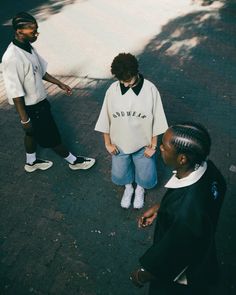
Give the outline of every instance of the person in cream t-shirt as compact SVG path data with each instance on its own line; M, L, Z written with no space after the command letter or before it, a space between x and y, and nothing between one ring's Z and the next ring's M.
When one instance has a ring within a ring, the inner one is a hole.
M38 54L36 50L31 44L35 42L39 35L37 21L33 16L25 12L19 12L12 20L12 24L15 35L4 54L2 60L3 75L6 92L8 98L9 104L14 105L19 115L21 125L25 133L24 140L26 155L26 162L24 168L26 172L33 172L37 170L47 170L54 164L50 161L39 159L36 155L37 144L45 148L52 148L57 154L68 162L70 169L74 170L91 168L95 164L95 159L84 157L74 155L63 145L60 134L53 116L43 81L44 80L56 85L64 91L68 95L72 95L72 89L67 85L63 83L54 77L47 73L47 62Z
M135 191L135 196L133 206L137 209L143 208L144 202L144 195L145 189L149 189L153 187L157 184L156 157L157 136L165 132L168 126L160 95L155 85L146 79L139 73L137 59L130 53L122 53L114 58L111 67L111 73L119 80L113 83L107 90L101 111L95 127L95 130L103 133L106 149L112 156L112 181L116 184L125 186L124 193L121 202L121 207L129 209L134 191L133 182L137 184Z

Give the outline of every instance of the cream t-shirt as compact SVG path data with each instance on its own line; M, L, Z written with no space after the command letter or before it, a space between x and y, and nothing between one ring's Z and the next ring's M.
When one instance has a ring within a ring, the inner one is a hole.
M102 108L97 122L95 128L96 131L110 134L111 142L117 146L122 151L127 154L133 153L143 147L151 144L152 137L163 133L167 130L168 126L160 95L155 85L144 78L144 82L141 90L137 96L131 88L122 96L119 81L112 83L106 93Z
M46 74L47 65L46 61L40 56L34 48L32 48L32 54L20 48L12 43L11 42L3 56L2 61L3 77L6 90L7 97L10 104L14 104L13 98L20 97L24 97L25 105L33 105L41 101L46 98L47 94L44 86L42 78Z

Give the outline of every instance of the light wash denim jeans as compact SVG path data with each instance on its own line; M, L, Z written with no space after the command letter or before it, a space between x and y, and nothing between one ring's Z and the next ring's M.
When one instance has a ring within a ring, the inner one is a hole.
M119 154L112 156L112 180L114 184L120 185L124 185L135 182L142 187L146 189L152 188L157 184L156 153L150 158L144 157L144 152L145 148L143 148L132 154L125 154L121 150Z

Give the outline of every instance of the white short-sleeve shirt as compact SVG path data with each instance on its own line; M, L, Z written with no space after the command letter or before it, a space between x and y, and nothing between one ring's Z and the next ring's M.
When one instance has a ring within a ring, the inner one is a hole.
M167 130L168 126L161 99L159 92L154 84L144 78L142 88L137 96L131 88L126 93L122 95L119 81L113 83L109 88L106 93L102 108L97 122L95 128L96 131L109 134L112 142L114 144L125 153L128 154L135 152L143 147L151 144L152 137L163 133Z
M10 104L14 104L13 98L20 97L24 97L25 105L33 105L41 101L46 98L47 94L42 79L46 72L47 64L45 60L37 53L36 49L32 47L32 54L20 48L12 43L11 42L3 56L2 61L3 77L7 95Z

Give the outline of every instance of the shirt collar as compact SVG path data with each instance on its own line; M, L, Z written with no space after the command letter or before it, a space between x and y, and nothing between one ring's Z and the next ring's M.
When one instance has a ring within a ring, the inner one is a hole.
M138 84L136 86L132 87L126 87L121 83L120 82L120 87L122 95L123 95L130 89L138 96L142 88L144 81L143 75L139 74L140 79L139 80Z
M203 164L196 170L191 173L186 177L180 179L176 177L176 171L173 171L174 174L166 184L165 187L168 188L180 188L184 187L189 186L195 183L202 177L205 172L207 168L207 162L203 162Z
M32 53L32 45L31 47L30 43L25 43L21 42L16 39L13 39L13 44L22 49L28 52L28 53Z

